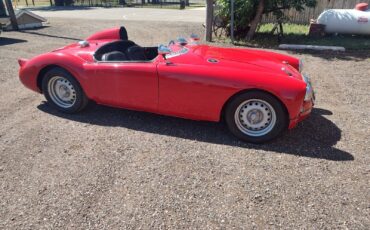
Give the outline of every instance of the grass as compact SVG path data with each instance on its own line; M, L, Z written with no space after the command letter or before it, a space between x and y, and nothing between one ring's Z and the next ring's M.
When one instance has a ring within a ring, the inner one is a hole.
M261 26L256 34L255 38L252 42L238 41L236 43L237 45L254 46L269 48L275 48L281 43L290 44L320 45L331 46L342 46L349 50L370 50L370 36L338 35L329 35L322 37L308 37L309 25L288 24L284 24L283 29L284 35L280 43L278 42L277 36L270 33L273 27L273 24L263 24Z
M309 26L305 25L291 24L283 24L283 29L285 34L305 35L307 35L309 31ZM272 22L267 24L262 24L258 32L263 33L268 33L272 30L273 26Z

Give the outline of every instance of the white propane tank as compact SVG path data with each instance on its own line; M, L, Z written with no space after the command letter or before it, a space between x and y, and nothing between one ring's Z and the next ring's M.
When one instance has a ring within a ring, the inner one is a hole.
M320 14L317 20L317 23L325 25L325 33L354 34L370 35L370 10L364 11L353 9L332 9L326 10Z

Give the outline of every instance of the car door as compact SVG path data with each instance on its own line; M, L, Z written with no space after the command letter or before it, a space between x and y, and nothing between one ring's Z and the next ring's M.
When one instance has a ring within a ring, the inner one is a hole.
M138 110L151 111L155 112L157 110L158 102L158 79L156 65L156 61L151 62L99 62L95 63L96 70L93 79L96 91L96 101L99 103L114 106Z
M227 99L234 92L233 88L226 85L221 77L217 78L209 77L210 67L203 65L195 66L191 64L178 63L177 60L173 60L173 62L169 64L162 62L158 64L159 88L159 102L158 109L160 113L175 116L197 120L201 120L218 121L220 116L221 110L223 105Z

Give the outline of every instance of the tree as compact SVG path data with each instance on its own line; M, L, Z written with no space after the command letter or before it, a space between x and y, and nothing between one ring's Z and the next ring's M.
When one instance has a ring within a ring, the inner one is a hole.
M284 17L284 10L290 9L292 8L298 11L302 11L306 7L312 7L316 6L317 0L235 0L235 9L234 16L235 20L234 27L234 33L236 37L240 39L244 38L248 39L252 39L257 27L261 20L263 14L273 13L278 21ZM220 7L220 12L219 10L218 15L224 22L223 24L227 26L226 31L230 31L230 26L229 22L230 18L230 0L217 0Z
M258 25L261 20L263 13L265 5L265 0L259 0L258 6L257 7L256 14L253 20L251 21L249 30L248 31L246 38L248 41L252 39L254 35Z

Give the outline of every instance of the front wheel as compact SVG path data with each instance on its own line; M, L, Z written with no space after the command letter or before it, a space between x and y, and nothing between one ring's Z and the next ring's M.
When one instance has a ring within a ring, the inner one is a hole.
M270 94L259 91L251 91L239 95L232 99L226 108L225 115L226 122L229 129L234 135L242 140L253 143L261 143L269 141L275 138L287 128L288 120L287 114L281 102Z
M54 68L46 73L42 81L42 90L49 104L61 111L67 113L75 113L82 110L86 107L88 103L88 99L82 89L80 85L74 77L70 73L65 70L61 68Z

